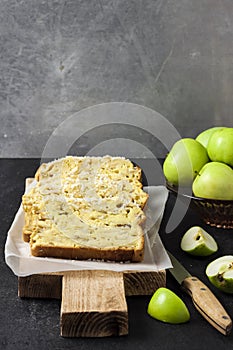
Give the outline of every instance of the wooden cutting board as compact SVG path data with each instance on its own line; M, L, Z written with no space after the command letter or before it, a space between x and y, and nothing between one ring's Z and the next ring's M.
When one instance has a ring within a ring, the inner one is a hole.
M61 299L60 324L60 332L62 337L96 337L119 336L128 334L128 314L126 296L141 295L152 295L157 288L166 286L166 270L148 272L134 271L120 272L97 270L83 270L81 271L74 271L43 274L37 274L25 277L18 277L18 295L22 298L52 298Z
M18 295L22 298L52 298L61 299L60 324L61 332L61 336L66 337L94 337L117 336L128 334L128 314L126 296L141 295L152 295L157 288L165 286L166 282L166 271L138 271L118 272L102 270L83 270L79 271L75 271L41 274L35 274L25 277L18 277ZM26 187L34 180L29 177L26 181Z

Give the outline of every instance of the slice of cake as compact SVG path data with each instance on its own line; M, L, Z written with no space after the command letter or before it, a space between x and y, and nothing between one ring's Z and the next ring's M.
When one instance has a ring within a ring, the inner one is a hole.
M23 240L30 243L31 254L35 256L54 257L72 259L99 259L119 261L142 261L144 252L144 235L142 227L145 217L143 210L148 198L148 194L142 190L141 175L141 169L133 165L131 161L120 157L77 157L69 156L40 166L35 176L37 183L30 192L24 195L22 201L25 214L25 225L23 231Z

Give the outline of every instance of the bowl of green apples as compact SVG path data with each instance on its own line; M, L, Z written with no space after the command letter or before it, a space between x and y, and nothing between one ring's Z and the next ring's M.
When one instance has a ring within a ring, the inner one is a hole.
M196 138L182 138L175 143L166 157L163 164L163 170L168 190L179 198L189 202L191 207L197 211L204 222L212 226L229 229L233 228L233 128L229 127L212 127L198 134Z

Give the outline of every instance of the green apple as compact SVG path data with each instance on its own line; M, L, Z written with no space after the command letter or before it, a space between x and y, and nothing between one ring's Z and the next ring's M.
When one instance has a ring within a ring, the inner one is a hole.
M199 173L193 182L192 189L195 196L200 197L212 199L225 200L233 200L233 169L229 166L225 164L218 162L209 162L203 166Z
M169 289L161 287L156 290L151 299L148 305L148 314L152 317L163 322L175 324L184 323L190 320L190 314L186 306L182 300L173 292Z
M207 232L202 228L198 226L194 226L187 230L186 232L183 236L181 240L181 249L186 252L192 255L197 256L208 256L214 253L218 250L218 247L216 242L214 238Z
M216 161L225 163L233 167L233 128L226 128L228 127L221 129L214 132L210 138L208 143L207 150L209 157L211 161Z
M206 269L206 274L212 284L219 289L224 292L232 294L233 292L233 256L231 255L227 255L216 259L209 264L208 265Z
M163 166L163 170L165 178L170 184L182 186L189 186L192 182L196 175L200 170L209 160L206 149L197 141L191 138L185 138L177 141L173 146L171 150L165 159Z
M225 128L223 127L218 126L216 127L209 128L201 132L196 138L196 140L202 144L206 149L210 138L213 134L215 131Z

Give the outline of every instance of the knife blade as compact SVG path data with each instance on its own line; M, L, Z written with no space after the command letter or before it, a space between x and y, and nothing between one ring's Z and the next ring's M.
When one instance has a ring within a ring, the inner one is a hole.
M230 317L224 308L208 287L199 279L195 276L192 276L172 254L168 250L167 252L174 268L170 268L169 271L181 286L184 291L191 296L193 303L195 307L204 318L214 327L221 333L225 335L229 335L231 331L232 327L232 321Z

